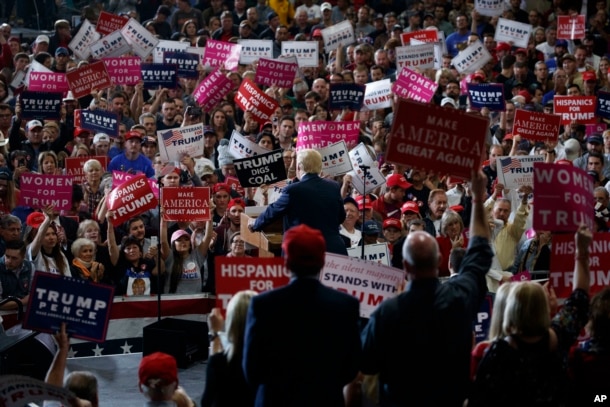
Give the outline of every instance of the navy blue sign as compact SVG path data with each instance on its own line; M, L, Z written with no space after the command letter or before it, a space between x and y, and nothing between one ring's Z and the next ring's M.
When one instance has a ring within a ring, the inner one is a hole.
M34 277L25 319L23 324L24 328L50 333L58 332L62 322L67 322L67 333L73 337L90 341L101 342L105 340L113 297L114 288L80 279L42 272L37 272Z
M329 110L340 110L346 108L353 111L359 111L363 104L365 91L365 86L351 83L341 84L336 84L330 83Z
M490 328L492 311L493 299L492 294L488 293L485 297L482 303L478 312L477 312L475 321L473 323L473 329L475 333L475 338L476 344L488 338Z
M158 89L159 87L164 88L173 89L177 87L177 69L176 65L158 64L153 63L151 64L146 64L142 63L141 68L142 80L146 89Z
M93 133L105 133L116 138L118 135L119 122L117 113L100 110L81 110L80 116L81 120L81 124L80 127L89 130Z
M180 77L192 79L197 79L199 75L197 70L197 66L199 63L199 55L194 54L185 52L164 52L164 64L177 65L177 76Z
M59 119L62 101L62 93L33 92L29 91L23 91L20 97L21 109L22 109L21 114L22 118L29 119L43 120L48 119Z
M492 111L504 111L505 109L504 89L502 84L467 84L467 89L469 98L472 107L478 109L485 107Z
M610 119L610 92L599 91L597 94L597 103L595 115L608 119Z
M242 187L257 187L264 184L272 184L287 179L286 169L283 160L283 155L281 150L275 150L268 153L256 155L248 158L238 159L233 161L237 176Z

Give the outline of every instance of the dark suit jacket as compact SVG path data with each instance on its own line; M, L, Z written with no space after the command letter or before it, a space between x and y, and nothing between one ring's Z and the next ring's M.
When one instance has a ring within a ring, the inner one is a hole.
M326 252L347 255L346 247L339 233L339 226L345 219L345 212L340 192L340 187L336 182L324 179L314 174L305 174L301 180L286 187L278 200L270 205L256 220L254 230L259 231L280 217L284 216L284 231L300 224L304 224L321 231L326 241Z
M352 381L358 372L361 348L358 329L359 305L357 298L326 287L315 278L297 278L287 286L255 296L249 306L246 328L243 365L247 382L257 388L256 406L302 407L344 407L342 387Z

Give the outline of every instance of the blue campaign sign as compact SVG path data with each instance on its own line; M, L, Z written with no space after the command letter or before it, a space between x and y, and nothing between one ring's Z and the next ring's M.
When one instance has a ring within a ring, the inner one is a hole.
M159 87L164 88L173 89L177 87L177 66L175 65L162 64L158 63L145 64L143 63L141 67L142 80L146 89L158 89Z
M488 293L485 297L476 316L476 318L473 324L473 329L475 333L475 338L476 344L480 342L487 339L489 333L491 321L493 300L493 294Z
M467 84L468 95L470 100L471 105L473 108L480 109L485 107L492 111L504 111L505 109L504 89L502 84Z
M352 83L340 84L336 84L330 83L329 110L340 110L346 108L353 111L359 111L363 104L365 92L365 86Z
M610 92L599 91L597 94L597 103L595 115L608 119L610 119Z
M60 115L62 100L62 93L39 92L23 91L20 96L19 101L21 105L21 114L22 118L29 119L45 120L48 119L59 119Z
M113 300L114 288L110 286L94 283L81 279L41 272L37 272L34 277L29 301L25 318L23 324L24 328L50 333L58 332L63 321L67 323L67 332L73 337L90 341L101 342L105 340L110 314L110 310Z
M81 110L80 117L81 122L80 127L89 130L94 133L105 133L116 138L118 135L119 122L117 113L100 110Z
M199 55L191 53L185 52L164 52L164 64L175 65L177 68L177 76L180 77L192 79L198 79L199 73L197 70L197 66L199 63Z

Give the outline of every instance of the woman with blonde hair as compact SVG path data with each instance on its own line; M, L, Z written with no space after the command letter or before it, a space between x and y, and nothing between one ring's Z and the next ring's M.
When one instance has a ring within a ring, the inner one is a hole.
M436 236L442 258L442 260L439 266L439 276L449 276L449 268L448 261L451 250L458 247L465 248L468 246L468 238L465 232L465 229L463 221L460 215L455 211L448 209L442 215L440 223L440 236Z
M41 174L58 175L59 171L58 158L55 152L51 151L44 151L39 154L38 159L38 168Z

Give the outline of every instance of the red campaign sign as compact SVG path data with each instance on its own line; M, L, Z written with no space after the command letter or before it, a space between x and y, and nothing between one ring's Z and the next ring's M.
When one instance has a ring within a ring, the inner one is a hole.
M438 34L437 30L419 30L412 32L406 33L402 33L400 37L403 46L410 45L410 40L413 39L428 43L434 43L439 41Z
M164 187L161 191L162 197L163 219L167 221L187 222L196 221L207 221L211 219L211 214L209 209L210 195L210 187Z
M281 88L291 88L298 70L298 65L297 63L261 58L259 61L256 71L255 82L261 85L272 86L276 85Z
M554 114L548 114L537 112L533 112L521 109L517 109L515 115L512 133L514 134L518 134L522 137L532 141L543 141L541 142L557 141L559 134L561 117Z
M23 173L20 178L20 194L19 205L43 209L49 205L53 206L56 210L66 210L68 211L72 209L72 191L73 181L72 177L64 175L45 175L33 173Z
M552 238L552 243L551 248L552 252L549 277L551 286L553 287L558 298L562 299L568 297L572 291L572 286L575 257L575 245L573 232L566 234L554 234ZM606 233L594 233L592 242L590 246L590 252L589 263L591 282L589 293L592 296L599 292L604 288L610 285L610 256L607 255L610 251L610 234Z
M578 15L576 16L558 16L557 39L564 39L568 40L583 39L585 36L585 15Z
M250 80L246 78L242 82L234 99L238 106L244 111L249 111L253 114L254 118L258 123L263 124L266 122L271 121L271 117L278 108L279 106L277 101L262 91Z
M485 156L485 141L488 131L488 120L482 117L470 115L457 109L445 109L438 106L419 103L407 100L399 100L389 141L387 148L386 161L439 172L443 174L450 171L452 175L469 179L471 175L471 171L480 168Z
M105 36L115 31L122 29L125 24L129 21L129 18L125 16L119 16L105 11L101 11L99 15L98 21L96 27L96 31L103 36Z
M356 121L343 121L339 122L329 121L316 121L310 122L304 121L298 126L297 142L297 146L305 148L321 148L341 141L345 141L348 150L356 146L358 143L360 131L360 122Z
M65 73L47 72L30 72L29 79L28 91L39 91L61 93L68 92L69 88Z
M129 219L158 206L158 201L148 183L146 176L142 174L129 179L112 190L108 196L107 203L108 210L114 211L114 217L113 222L114 226L122 224Z
M97 61L67 73L66 77L68 81L70 89L76 99L90 94L92 89L104 89L112 86L113 84L103 61Z
M438 87L437 83L407 68L403 68L400 72L392 86L392 92L397 96L403 99L409 99L420 102L429 103Z
M281 257L263 258L249 257L223 257L215 258L216 292L216 307L220 308L224 314L228 304L233 295L242 290L253 290L259 293L287 285L290 280L290 272L284 267L284 259Z
M535 201L533 219L533 226L535 230L544 230L556 232L574 232L583 223L593 230L594 219L593 202L593 192L594 186L592 178L583 170L577 167L558 164L535 162L534 167L534 181Z
M245 191L243 187L241 185L238 178L231 176L227 176L225 179L225 184L229 185L233 191L234 191L241 196L245 196Z
M213 72L204 79L193 93L192 96L202 108L205 111L210 111L214 106L220 102L233 87L233 85L229 78L217 67Z
M114 57L102 58L108 73L113 83L124 85L134 85L142 80L141 71L141 58L132 56L124 56L122 57Z
M126 172L117 171L113 171L112 174L113 179L112 184L113 187L117 187L124 182L130 180L136 176L144 173L133 174ZM154 194L157 199L159 198L159 186L157 180L151 178L147 179L148 183Z
M89 156L87 157L67 157L65 160L65 165L66 175L73 177L74 183L77 184L82 184L85 180L85 176L83 167L86 162L91 159L95 159L101 164L102 168L102 173L106 171L109 160L108 156Z
M554 113L560 116L562 125L567 125L573 122L577 122L580 124L594 124L598 121L595 116L596 104L596 96L560 96L556 95L553 100L554 102Z

